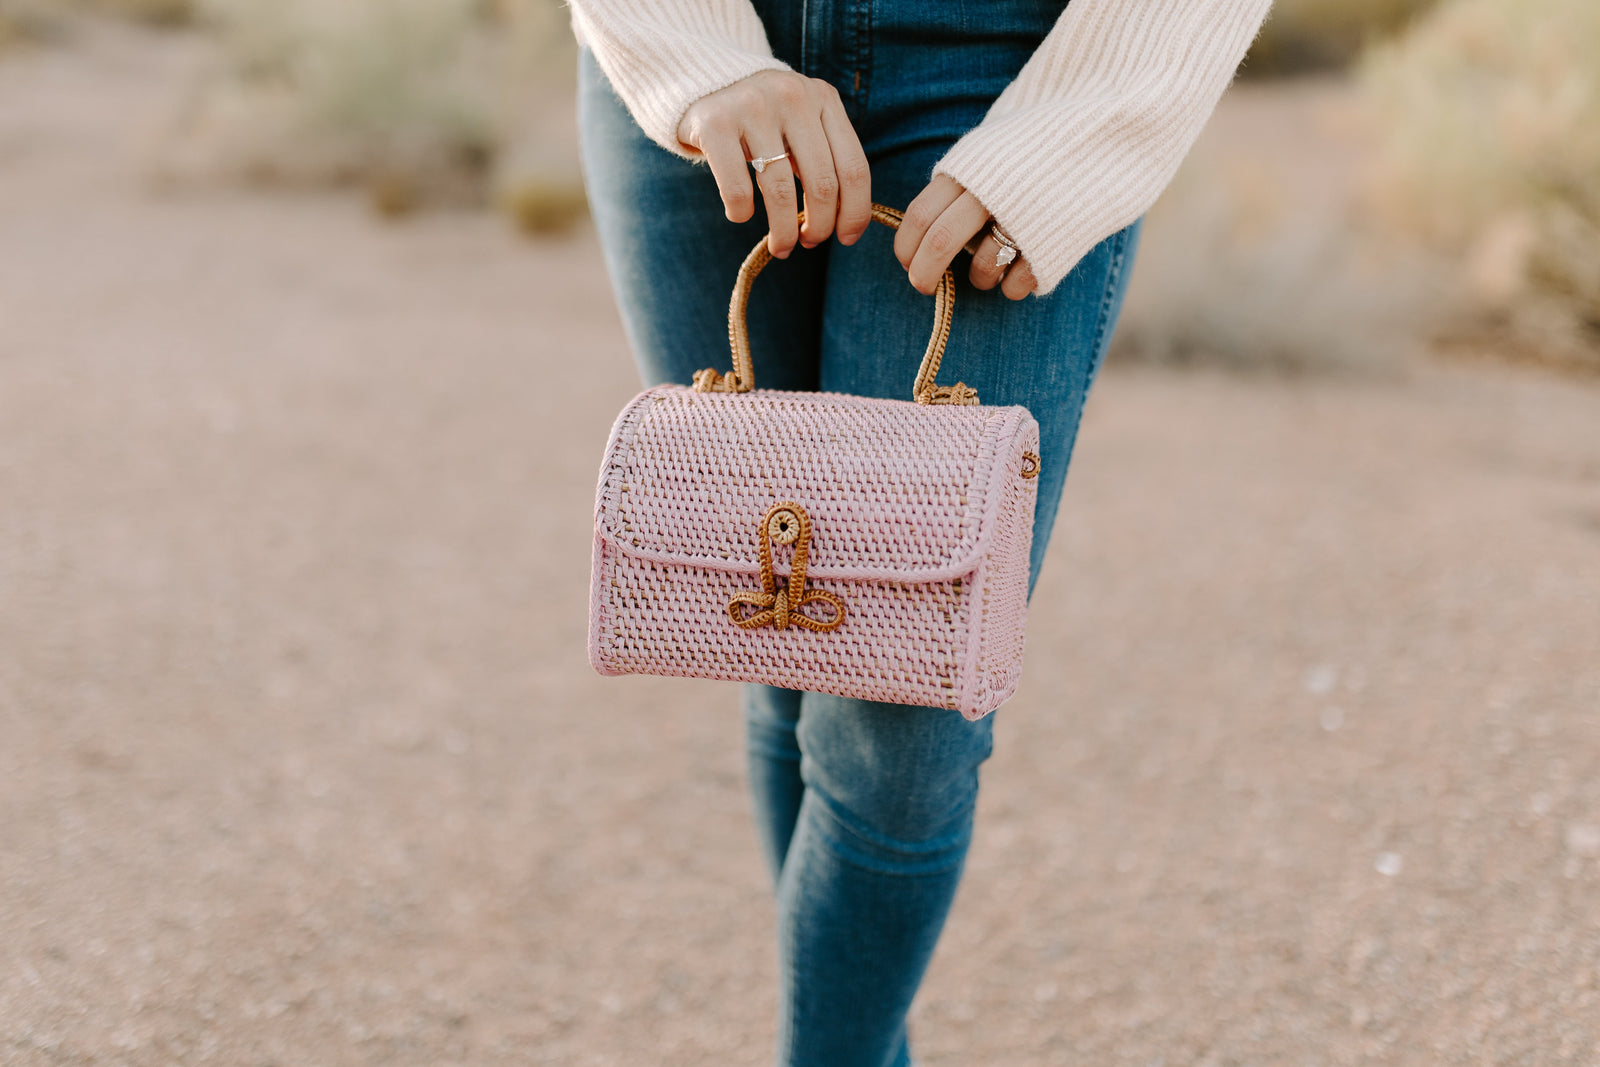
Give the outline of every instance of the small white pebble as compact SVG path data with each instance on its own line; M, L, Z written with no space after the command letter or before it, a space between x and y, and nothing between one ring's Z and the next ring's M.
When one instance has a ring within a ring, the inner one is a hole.
M1530 808L1534 814L1541 816L1549 814L1553 807L1553 799L1549 793L1541 792L1534 795L1530 800Z
M1576 855L1585 857L1600 856L1600 826L1589 824L1571 824L1566 831L1566 844L1569 851Z
M1056 984L1052 982L1046 982L1038 985L1035 989L1034 994L1035 1000L1042 1003L1051 1001L1055 999L1058 993L1058 988Z
M1344 722L1344 713L1342 709L1336 706L1329 706L1321 712L1319 720L1322 729L1327 732L1334 732L1340 729Z
M1332 691L1337 682L1338 674L1337 669L1331 665L1323 664L1314 667L1307 671L1304 680L1304 684L1307 691L1315 695L1325 695Z
M1399 874L1403 865L1403 859L1398 853L1390 852L1384 852L1379 854L1375 862L1374 867L1377 872L1389 878Z

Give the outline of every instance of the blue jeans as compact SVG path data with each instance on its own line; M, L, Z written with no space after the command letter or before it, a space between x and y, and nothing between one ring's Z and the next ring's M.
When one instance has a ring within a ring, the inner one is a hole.
M980 764L991 754L993 716L970 723L958 713L747 685L745 695L750 777L757 819L777 890L780 979L777 1063L794 1067L902 1067L910 1062L905 1019L954 897L971 835ZM933 164L986 110L1050 29L1063 6L1060 0L988 0L980 5L928 0L756 0L775 53L796 69L838 88L870 160L873 200L903 209L928 182ZM762 213L746 224L727 223L711 172L654 146L633 123L588 52L580 57L579 118L588 194L624 324L645 381L687 383L695 369L729 366L725 308L738 265L767 229ZM1041 425L1041 458L1031 576L1036 579L1057 508L1083 404L1117 319L1137 238L1137 224L1098 245L1050 296L1016 302L971 288L958 256L955 316L940 380L972 384L987 404L1026 404ZM892 233L875 224L854 247L831 243L771 264L756 283L749 318L758 386L907 398L931 323L931 300L914 291L892 253Z

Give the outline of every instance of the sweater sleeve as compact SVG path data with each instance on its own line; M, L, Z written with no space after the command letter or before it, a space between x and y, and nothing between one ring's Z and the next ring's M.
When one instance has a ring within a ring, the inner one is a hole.
M699 154L677 140L677 128L684 113L699 99L763 69L791 69L772 54L762 23L748 0L571 0L573 28L579 41L590 48L600 66L640 127L656 143L682 157L700 158Z
M1014 238L1033 269L1040 293L1052 290L1096 243L1142 216L1169 183L1229 83L1267 13L1271 0L1073 0L1019 75L990 108L982 122L960 139L933 168L969 189Z

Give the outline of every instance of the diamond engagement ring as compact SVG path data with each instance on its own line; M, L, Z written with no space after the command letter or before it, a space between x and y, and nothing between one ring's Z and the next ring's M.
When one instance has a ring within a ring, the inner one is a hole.
M773 156L753 158L749 162L758 174L763 173L767 166L780 160L788 158L789 152L783 152Z
M996 221L991 220L989 234L1000 246L996 251L995 266L998 269L1006 267L1017 258L1020 250L1017 244L1003 230Z

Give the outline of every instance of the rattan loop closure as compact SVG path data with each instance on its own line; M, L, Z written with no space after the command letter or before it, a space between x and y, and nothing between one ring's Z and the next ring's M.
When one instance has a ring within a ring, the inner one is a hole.
M736 625L749 630L769 625L781 631L793 625L817 632L828 632L837 628L845 618L845 604L841 596L822 590L804 590L811 532L811 520L797 503L783 502L771 506L763 516L758 527L762 590L735 594L728 603L729 616ZM794 555L788 580L780 586L773 569L772 544L794 544ZM833 608L832 618L824 622L803 613L805 606L823 602ZM746 615L747 607L756 609L753 614Z
M747 312L750 290L755 278L772 258L765 238L747 256L740 268L730 301L729 328L732 368L725 376L711 367L693 375L693 389L699 392L747 392L754 388L754 375L747 323ZM960 382L952 386L936 386L935 381L949 336L954 300L954 280L952 272L947 268L936 289L933 330L913 384L912 396L918 403L976 405L979 401L976 391ZM904 214L896 209L873 203L872 219L892 229L898 229ZM798 219L803 226L805 213L799 212Z

